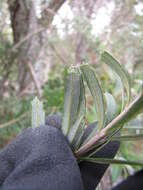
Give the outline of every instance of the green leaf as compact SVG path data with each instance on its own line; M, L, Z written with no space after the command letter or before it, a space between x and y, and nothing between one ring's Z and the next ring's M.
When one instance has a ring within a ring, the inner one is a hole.
M98 143L106 138L107 141L109 137L109 139L114 135L124 126L125 122L126 123L142 112L143 112L143 90L140 95L121 113L111 122L103 129L100 131L92 138L85 144L81 147L80 147L78 151L76 151L76 155L79 156L83 155L84 154L90 150L94 146Z
M111 175L112 173L112 179L113 183L117 181L117 180L120 176L123 168L121 166L117 165L112 165L111 172L112 170Z
M137 135L128 135L118 136L114 136L110 139L113 141L115 140L116 141L130 141L143 140L143 134L139 134Z
M74 124L71 127L67 137L71 145L74 147L76 143L76 145L77 147L79 143L80 145L80 140L84 131L85 127L85 120L86 108L85 91L84 85L83 82L82 76L80 76L80 90L79 103L77 111L77 119L76 119Z
M143 127L141 126L126 126L122 129L126 129L125 130L127 129L132 130L143 130Z
M121 164L127 165L138 166L142 166L143 168L143 161L128 161L116 159L102 158L93 158L85 157L81 157L80 159L81 161L85 161L94 163L103 164L114 164L123 165Z
M45 113L43 108L43 104L36 96L32 102L31 101L32 107L32 119L31 124L32 122L32 128L38 127L38 126L46 124L45 123Z
M99 83L95 74L95 71L88 65L82 65L80 68L85 80L87 83L87 85L91 93L91 94L93 97L94 102L96 107L96 111L98 116L99 125L99 129L101 129L104 125L105 111L104 104L104 100L102 91Z
M67 136L71 128L71 126L73 126L76 120L78 111L78 108L80 100L80 88L81 78L80 74L76 71L75 70L71 72L70 72L67 79L65 91L64 102L64 109L63 118L62 127L62 131L65 136Z
M131 103L130 104L125 110L116 117L113 121L108 124L106 128L107 130L106 129L106 134L111 134L123 127L125 123L126 124L129 121L135 117L139 114L143 112L143 92L141 92L141 94Z
M106 112L105 123L106 125L110 122L117 116L118 108L117 104L114 98L110 93L107 92L103 95L105 95L106 105Z
M93 156L99 151L106 145L109 143L109 140L105 141L103 141L103 143L100 142L96 144L98 145L99 144L99 146L96 146L98 147L93 149L93 150L89 155L89 157L93 157L91 156L95 157ZM101 144L100 144L100 143L101 143Z
M131 88L129 76L127 72L122 66L123 65L120 65L118 61L111 56L108 52L104 52L102 55L102 59L111 69L115 71L120 78L122 82L122 84L126 91L127 95L127 106L130 101L131 93ZM124 96L124 92L123 90L123 95L121 96Z
M86 139L84 139L84 142L83 140L82 145L86 144L89 140L97 134L99 126L99 123L97 122L96 121L94 125L96 126L94 128L90 133Z
M81 122L79 129L78 127L77 135L76 133L73 143L72 141L72 146L74 151L78 150L82 143L82 138L84 134L86 127L85 121L84 119L82 123Z

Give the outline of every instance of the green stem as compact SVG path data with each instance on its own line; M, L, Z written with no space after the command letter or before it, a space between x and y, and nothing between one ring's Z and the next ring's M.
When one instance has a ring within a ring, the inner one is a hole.
M100 131L93 137L84 145L75 153L77 157L80 157L90 150L91 150L94 145L98 142L106 137L111 135L111 134L116 132L118 129L123 127L123 125L136 116L143 110L143 91L130 105L113 120L103 129Z
M143 134L140 134L136 135L130 135L116 136L111 138L111 141L132 141L143 140Z
M8 127L18 122L24 118L28 116L29 112L27 112L21 115L17 118L16 119L12 119L12 120L6 123L2 124L0 124L0 129Z
M87 157L83 158L81 156L80 161L85 161L94 163L103 164L117 164L121 165L119 164L123 165L122 164L126 165L139 166L143 167L143 162L141 161L130 161L115 159L101 158L87 158L89 157L85 158Z

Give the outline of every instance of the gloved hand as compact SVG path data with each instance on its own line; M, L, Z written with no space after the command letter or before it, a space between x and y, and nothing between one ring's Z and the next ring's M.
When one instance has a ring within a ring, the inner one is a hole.
M83 181L84 187L85 190L95 190L95 189L99 183L109 165L90 163L92 162L81 162L79 165ZM115 141L108 143L104 148L97 152L94 156L99 157L113 158L119 149L120 143L116 141ZM49 115L46 120L46 124L51 125L60 129L61 127L62 120L60 115ZM88 126L83 137L83 140L86 139L89 134L90 134L97 124L96 122Z
M100 181L106 170L108 166L109 165L104 165L85 162L82 162L79 164L82 177L84 186L84 190L95 190L95 189ZM127 179L123 181L112 189L113 190L143 190L143 170L142 170L127 178ZM93 156L100 157L113 158L115 155L118 149L119 149L120 143L116 141L108 143L103 149L102 149ZM58 115L53 115L47 117L46 123L56 127L60 129L61 127L61 117ZM83 137L83 140L87 138L87 137L92 131L97 124L96 122L88 126Z
M63 135L60 130L54 127L48 125L46 126L42 126L34 129L28 128L11 143L5 148L0 152L0 182L1 190L83 190L82 180L80 175L80 171L75 158L69 146L67 141Z
M89 162L85 162L85 161L79 164L80 169L84 185L85 190L95 190L95 189L99 183L104 174L107 169L109 165L107 164L97 164ZM120 144L120 143L116 141L112 141L106 145L99 151L94 155L94 157L105 158L113 158L116 154L119 148ZM83 138L86 138L92 131L95 127L96 123L92 123L94 124L89 125L86 130Z
M80 173L81 172L85 190L94 190L104 173L108 166L109 165L102 165L84 162L80 163L80 172L75 159L69 146L67 141L60 131L61 125L61 117L56 115L48 117L46 121L46 126L40 127L35 129L29 128L24 131L14 142L8 145L5 149L0 152L0 185L2 185L2 190L39 190L69 190L75 189L82 190L83 188ZM100 156L113 157L118 149L119 145L118 143L109 143L103 150L99 152L96 156ZM87 129L85 136L92 131L94 125L90 125Z
M143 190L143 170L139 170L141 171L136 172L134 175L130 176L125 180L123 181L112 189L113 190Z

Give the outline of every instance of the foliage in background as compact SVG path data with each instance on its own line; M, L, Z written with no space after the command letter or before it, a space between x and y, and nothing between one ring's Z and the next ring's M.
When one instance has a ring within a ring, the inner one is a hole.
M20 131L29 126L30 126L30 118L28 115L28 114L17 122L9 125L9 122L13 121L17 118L21 117L21 115L26 113L29 112L31 105L30 106L31 99L27 98L20 100L17 99L17 97L12 97L4 101L0 101L0 116L1 120L0 121L0 147L2 147L15 137ZM4 127L5 124L8 124L8 127Z
M143 45L142 41L143 37L143 25L142 0L122 0L118 1L112 0L109 1L105 0L96 1L90 0L54 1L57 9L49 5L49 1L38 1L25 0L26 4L21 3L21 6L16 6L18 1L9 1L1 0L0 3L0 125L5 127L0 129L0 147L2 147L15 137L24 128L30 126L30 118L26 116L19 118L30 110L30 102L37 93L36 85L38 84L42 90L44 107L46 114L50 113L61 112L64 100L63 97L66 72L64 68L73 65L86 61L94 67L99 80L101 81L102 90L106 88L106 91L114 96L118 106L118 114L121 108L121 91L122 85L120 80L108 66L101 64L100 59L100 53L105 49L112 53L128 71L131 75L131 90L133 99L137 95L141 80L143 80L143 62L142 55ZM137 160L140 158L138 153L142 153L142 141L136 142L123 142L118 156L127 160L131 157L137 156ZM97 120L97 115L93 100L86 86L87 109L86 112L86 123L90 123ZM142 118L138 118L126 125L123 130L123 134L139 134L143 132L142 127ZM114 175L114 170L112 170L113 181L116 181L115 176L126 176L133 168L116 166L115 172L119 175ZM36 84L31 75L31 71L27 64L29 60L38 82ZM95 20L103 14L107 24L104 28L104 23ZM100 33L95 33L100 29L98 22L103 28ZM18 121L12 124L8 122L18 119ZM26 15L31 15L32 12L33 17L28 19ZM23 18L23 23L19 22L19 18ZM106 19L105 12L110 16ZM16 22L18 27L13 27ZM10 18L10 14L16 16ZM132 156L130 152L136 153ZM123 149L128 145L128 149ZM59 5L58 2L64 3ZM31 7L30 10L27 6ZM18 9L13 8L18 7Z
M44 86L43 91L43 97L45 110L47 107L53 109L55 108L55 111L62 111L64 98L64 89L65 81L67 74L67 69L65 68L63 69L59 68L59 72L57 73L52 71L49 76L49 79ZM56 70L57 72L57 69Z

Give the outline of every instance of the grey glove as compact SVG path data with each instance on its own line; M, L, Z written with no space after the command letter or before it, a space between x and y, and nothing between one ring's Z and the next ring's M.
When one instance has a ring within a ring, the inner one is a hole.
M86 162L81 162L79 165L83 181L84 187L85 190L95 190L95 189L99 183L109 165L101 164L97 164ZM116 141L108 143L103 149L102 149L93 156L100 157L113 158L116 154L119 148L120 144L120 143ZM61 127L62 120L60 115L50 115L52 116L48 116L45 123L56 127L60 129ZM91 133L94 128L96 124L97 123L90 124L87 128L83 137L83 140Z
M83 190L82 180L80 175L80 171L75 158L69 146L67 141L63 135L60 130L52 126L46 125L34 129L28 128L11 143L5 148L0 152L0 182L1 190L68 190Z
M27 129L11 143L4 149L0 153L0 183L2 190L57 190L55 189L62 190L83 190L82 178L83 179L84 187L85 190L94 190L101 179L108 165L102 165L85 162L80 163L80 171L76 161L67 141L63 135L60 131L61 125L61 116L57 115L53 115L47 117L45 126L39 127L34 129L30 128ZM120 144L116 143L110 143L101 150L96 156L109 157L113 157L115 154ZM91 132L94 126L92 125L87 128L84 138ZM82 179L81 180L80 172L81 170Z

